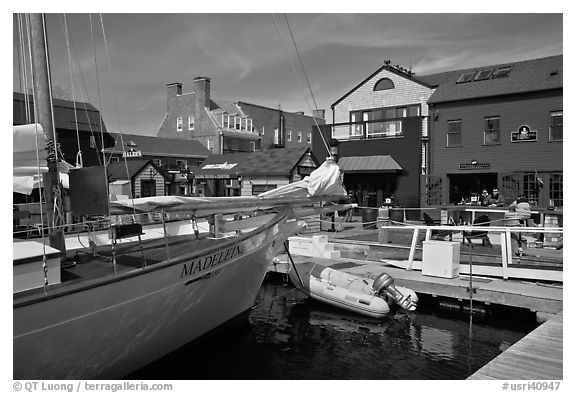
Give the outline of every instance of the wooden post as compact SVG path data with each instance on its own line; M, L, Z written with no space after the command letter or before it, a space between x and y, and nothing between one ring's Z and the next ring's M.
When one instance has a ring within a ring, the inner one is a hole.
M378 242L381 244L389 244L389 232L390 218L389 214L390 208L388 207L383 207L379 209L377 222L378 226Z

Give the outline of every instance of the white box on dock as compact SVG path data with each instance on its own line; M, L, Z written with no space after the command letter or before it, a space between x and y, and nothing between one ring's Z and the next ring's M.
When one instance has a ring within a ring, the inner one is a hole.
M423 241L423 253L422 274L425 275L446 278L454 278L459 276L460 252L460 242L439 241L435 240Z
M340 252L334 250L334 244L328 242L328 236L322 235L316 235L318 236L306 237L293 236L289 238L289 251L294 255L331 259L340 257Z

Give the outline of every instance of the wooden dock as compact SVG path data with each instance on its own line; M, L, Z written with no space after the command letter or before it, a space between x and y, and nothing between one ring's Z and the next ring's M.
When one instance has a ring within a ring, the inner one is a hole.
M563 313L559 312L547 321L469 377L468 380L486 380L491 379L514 380L563 380Z
M461 275L455 278L443 278L423 275L421 271L414 270L410 271L387 265L382 262L378 262L345 258L314 258L298 255L291 255L296 265L311 261L356 275L373 279L383 272L390 274L399 285L413 289L416 293L448 298L463 302L468 301L470 295L468 290L470 285L469 276ZM527 309L536 312L543 319L560 312L563 308L563 291L562 286L544 285L534 282L477 277L473 277L474 301L486 304L496 304ZM269 271L285 274L289 266L286 254L278 256L276 260L271 266Z

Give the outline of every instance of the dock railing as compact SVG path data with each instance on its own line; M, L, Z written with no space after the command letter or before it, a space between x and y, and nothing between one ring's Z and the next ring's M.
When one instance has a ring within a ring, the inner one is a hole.
M350 220L350 216L331 219L335 227L332 241L350 247L369 247L371 253L380 255L387 262L409 270L421 269L423 262L423 242L442 238L461 243L461 272L468 275L467 256L474 262L474 275L498 276L504 279L513 278L563 282L563 229L561 225L562 220L541 220L541 226L518 226L517 218L504 217L505 209L466 209L467 213L492 213L494 219L486 225L457 224L450 214L429 208L403 215L402 220L394 220L400 216L391 214L392 208L358 208L354 219ZM357 215L363 209L378 210L375 222L365 220L366 214ZM422 217L424 212L436 218L434 224L422 223L423 219L405 219L409 217ZM484 245L482 238L487 238L489 247ZM553 216L558 216L562 212L549 212ZM503 214L501 218L493 215ZM357 222L361 217L363 222Z

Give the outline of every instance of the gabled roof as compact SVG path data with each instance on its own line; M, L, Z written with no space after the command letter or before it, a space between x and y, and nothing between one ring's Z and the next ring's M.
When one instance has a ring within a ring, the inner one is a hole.
M127 159L129 160L115 162L111 163L107 166L107 173L109 181L124 180L131 180L149 165L153 167L156 171L166 178L166 174L157 167L151 160L141 159Z
M452 71L424 76L419 76L418 79L436 88L434 92L428 101L429 104L479 98L531 92L563 88L563 55L555 56L518 62L499 64ZM464 73L485 70L492 70L509 65L513 67L507 77L474 81L463 83L456 83Z
M121 134L111 133L114 137L116 142L114 147L105 149L105 153L113 153L120 154L127 149L127 145L133 144L137 145L136 149L141 151L143 156L155 156L199 158L205 158L212 154L206 147L196 140L167 138L152 136L148 136L133 134ZM122 140L124 143L124 151L122 144Z
M431 88L430 85L420 78L412 77L396 69L392 66L385 64L354 87L331 105L331 108L333 108L339 103L355 91L360 87L369 81L377 75L383 70L385 69L388 71L403 77L409 80L429 88Z
M76 123L79 131L91 131L95 133L100 131L100 113L92 104L83 102L73 101L58 99L53 99L55 125L56 129L76 130ZM24 124L27 122L26 117L26 102L28 101L31 105L33 118L33 96L27 95L13 91L13 124ZM105 122L102 122L102 131L106 132ZM76 107L76 116L74 110ZM34 122L32 118L30 122Z
M235 153L219 155L212 155L205 160L199 170L195 170L194 173L206 175L213 174L220 174L224 173L235 176L289 176L298 164L302 158L310 149L306 147L291 147L285 148L270 149L261 152L243 153ZM208 166L216 166L228 163L229 169L217 168L211 168Z

